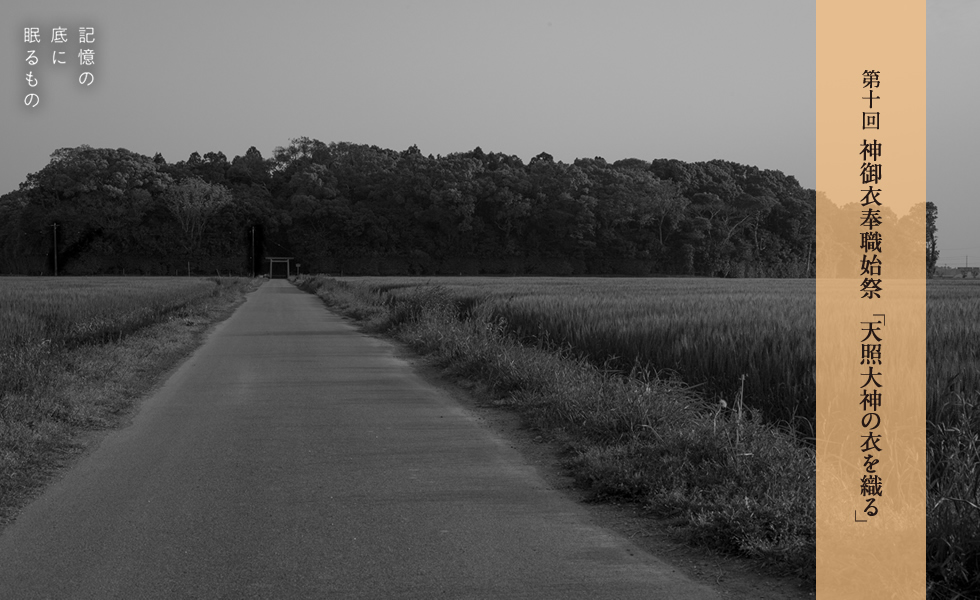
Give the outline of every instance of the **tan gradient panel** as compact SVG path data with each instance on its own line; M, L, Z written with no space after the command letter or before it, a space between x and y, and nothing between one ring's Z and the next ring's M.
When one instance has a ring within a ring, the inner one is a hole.
M926 73L925 0L852 1L816 0L817 278L817 598L925 598L925 331ZM862 282L865 278L880 279L880 297L862 298ZM880 181L865 183L861 173L865 163L881 166ZM880 233L880 252L862 248L862 233ZM862 275L862 257L880 260L880 275ZM862 129L864 112L879 112L878 129ZM864 87L864 70L879 71L878 88ZM865 142L881 144L878 158L860 154ZM869 186L878 191L878 205L861 206ZM879 226L863 225L868 210L878 210ZM861 404L865 392L872 403L876 392L881 405ZM881 496L874 495L874 476L880 478ZM875 350L865 344L880 344L880 355L862 353ZM869 107L868 91L878 97ZM879 463L867 467L866 456Z

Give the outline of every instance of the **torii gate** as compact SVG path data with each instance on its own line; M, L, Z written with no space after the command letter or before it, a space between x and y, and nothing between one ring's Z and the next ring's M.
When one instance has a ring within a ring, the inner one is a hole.
M286 264L286 278L290 277L290 270L289 261L293 260L294 257L266 257L265 260L269 261L269 275L270 279L274 277L273 271L274 265L279 264Z

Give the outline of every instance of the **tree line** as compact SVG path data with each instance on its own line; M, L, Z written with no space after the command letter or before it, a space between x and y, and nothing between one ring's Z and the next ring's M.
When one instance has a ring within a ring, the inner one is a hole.
M564 163L543 152L525 164L519 157L480 150L426 157L414 145L403 152L352 143L326 143L303 136L265 158L254 147L229 161L222 152L194 153L186 160L169 164L159 153L152 158L125 150L85 147L57 149L49 164L0 199L0 273L50 273L56 257L62 274L157 274L261 271L266 256L292 256L307 271L353 274L650 274L740 277L805 277L814 275L816 194L780 172L720 160L692 163L667 159L625 159L610 163L599 157Z

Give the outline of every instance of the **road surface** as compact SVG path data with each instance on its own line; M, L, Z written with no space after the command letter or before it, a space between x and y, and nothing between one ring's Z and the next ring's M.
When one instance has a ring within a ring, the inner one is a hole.
M594 525L583 508L553 489L517 453L445 393L423 382L385 341L366 336L325 309L320 300L278 279L256 290L140 408L130 425L111 433L22 512L0 536L0 599L60 598L71 599L509 598L708 599L719 595L634 546L627 539Z

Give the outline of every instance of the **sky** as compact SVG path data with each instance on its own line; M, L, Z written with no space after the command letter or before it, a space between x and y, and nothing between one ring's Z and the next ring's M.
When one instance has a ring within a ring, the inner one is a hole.
M0 7L5 67L0 75L0 194L15 189L28 174L44 167L55 149L82 145L122 148L150 156L159 151L171 163L196 152L222 151L229 160L254 146L266 156L300 135L328 142L357 142L401 151L414 144L425 154L442 155L475 149L518 155L525 161L543 151L566 163L580 157L703 160L721 159L782 171L810 189L815 186L815 3L792 0L689 0L653 1L497 0L490 2L420 0L139 2L131 0L92 0L85 3L37 0ZM978 0L937 0L928 4L929 197L939 206L940 264L972 252L980 266L980 242L968 224L980 218L962 174L968 171L967 134L976 132L979 117L967 104L977 91L976 69L964 57L980 56L976 32L980 19ZM24 27L40 27L41 44L24 44ZM78 28L94 27L94 44L79 45ZM51 44L53 27L67 27L68 44ZM94 65L79 66L78 50L94 49ZM78 76L86 69L96 77L91 86L78 85ZM40 98L37 108L24 107L24 97L34 91ZM31 67L24 61L31 48L41 60ZM35 89L25 81L28 70L39 81Z
M971 175L978 167L977 139L980 134L980 115L976 100L980 95L980 35L980 0L934 0L927 3L927 194L938 210L938 245L940 250L939 265L980 267L980 207Z

